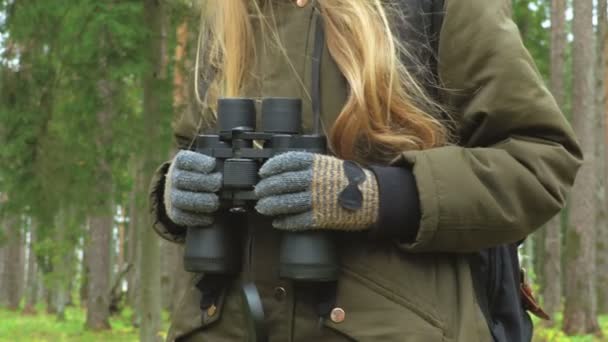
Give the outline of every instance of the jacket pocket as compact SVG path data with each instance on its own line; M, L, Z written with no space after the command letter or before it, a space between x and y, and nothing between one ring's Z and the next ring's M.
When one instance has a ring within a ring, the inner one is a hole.
M219 320L222 314L224 308L225 290L220 295L215 306L205 312L200 308L201 297L201 293L195 285L204 277L199 274L193 274L186 290L180 300L178 306L174 309L171 319L171 324L166 341L188 341L190 336L197 332L205 329Z
M345 267L338 283L338 288L336 306L344 310L346 316L342 322L336 323L328 319L324 322L325 326L336 331L342 335L355 341L397 341L420 342L449 341L444 337L444 324L429 313L423 311L406 298L400 296L365 277Z

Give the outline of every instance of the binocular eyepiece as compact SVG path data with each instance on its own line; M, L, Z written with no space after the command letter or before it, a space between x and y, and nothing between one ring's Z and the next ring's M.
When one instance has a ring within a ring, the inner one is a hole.
M299 134L301 129L301 112L302 104L300 99L292 98L267 98L262 101L261 132L281 134ZM251 132L256 130L256 115L255 100L246 98L223 98L218 101L218 120L217 125L220 133L229 133L236 130L247 131Z
M195 151L216 158L216 170L223 173L223 185L219 192L220 202L220 210L215 214L213 225L204 227L188 227L186 238L184 257L184 264L187 271L206 274L237 275L241 269L243 244L242 239L245 216L241 214L252 210L256 199L253 188L257 184L259 167L267 160L276 155L291 151L305 151L315 153L326 153L326 138L319 134L302 134L302 104L300 99L292 98L264 98L261 106L260 131L256 126L257 122L255 100L246 98L224 98L219 100L216 126L218 133L214 135L199 135L196 140ZM332 281L337 279L339 271L336 252L332 241L325 232L299 232L297 233L284 233L281 244L279 273L280 277L300 281Z

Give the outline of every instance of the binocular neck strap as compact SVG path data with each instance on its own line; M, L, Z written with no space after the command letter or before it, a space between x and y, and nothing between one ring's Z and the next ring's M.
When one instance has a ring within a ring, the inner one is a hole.
M322 55L325 43L325 37L322 19L318 9L316 7L314 11L315 21L315 34L312 64L311 91L312 105L312 109L314 117L313 130L313 134L321 134L321 96L320 87L321 77L320 79Z

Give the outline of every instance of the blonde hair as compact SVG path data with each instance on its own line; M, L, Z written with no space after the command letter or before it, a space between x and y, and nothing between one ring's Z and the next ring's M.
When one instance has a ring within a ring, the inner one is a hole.
M362 161L390 161L404 151L426 149L446 144L447 130L445 125L433 116L444 109L426 94L424 88L405 67L399 56L403 55L411 57L406 46L398 40L393 32L389 18L401 18L396 9L377 0L317 0L316 4L324 21L327 46L330 54L347 81L349 88L348 97L329 134L330 144L335 154L341 158ZM205 54L199 59L215 71L204 99L212 108L219 94L223 96L240 96L248 76L247 71L255 55L252 27L250 20L234 20L234 18L248 18L252 10L262 14L258 2L271 0L223 0L219 1L206 1L201 28L200 50ZM278 34L273 34L270 39L278 40Z

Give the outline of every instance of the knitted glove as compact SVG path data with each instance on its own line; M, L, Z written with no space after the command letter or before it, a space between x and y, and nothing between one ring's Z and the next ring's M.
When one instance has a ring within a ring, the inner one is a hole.
M312 229L329 229L347 231L357 231L369 229L377 220L379 203L377 180L373 172L362 168L356 163L329 156L304 152L290 152L270 158L261 168L259 172L262 179L255 187L255 192L259 199L255 210L264 215L278 217L272 222L275 228L292 231L298 231Z
M213 221L211 214L219 208L219 197L214 193L220 189L222 182L222 174L218 172L212 173L216 163L215 158L191 151L181 150L175 157L166 176L164 192L164 203L167 215L173 222L179 225L189 227L210 225Z

